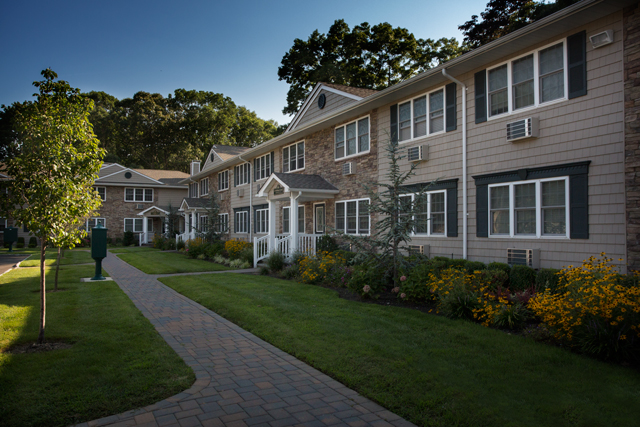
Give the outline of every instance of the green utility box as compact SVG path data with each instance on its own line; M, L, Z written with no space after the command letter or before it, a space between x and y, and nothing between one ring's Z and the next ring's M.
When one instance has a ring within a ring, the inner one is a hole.
M18 238L18 228L12 227L8 227L4 229L4 243L8 243L9 245L9 252L12 252L12 247L13 243L17 242Z
M95 276L90 280L106 280L102 275L102 259L106 258L107 254L107 231L109 230L100 224L93 228L92 227L91 242L91 256L96 262Z

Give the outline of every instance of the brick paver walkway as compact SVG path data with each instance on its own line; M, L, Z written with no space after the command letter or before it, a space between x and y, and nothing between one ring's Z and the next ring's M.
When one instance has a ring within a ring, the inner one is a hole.
M110 253L102 265L169 344L196 373L196 381L190 389L150 406L82 424L82 426L206 426L334 426L414 426L412 424L302 362L253 335L159 282L157 278L165 275L148 275L136 269Z

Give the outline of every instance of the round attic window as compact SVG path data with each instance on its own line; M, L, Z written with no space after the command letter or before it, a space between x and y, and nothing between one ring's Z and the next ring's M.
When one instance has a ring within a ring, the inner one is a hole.
M321 93L318 99L318 107L319 109L323 109L325 107L326 103L326 95L323 93L322 95Z
M124 175L124 176L126 179L130 179L132 176L131 172L126 172Z

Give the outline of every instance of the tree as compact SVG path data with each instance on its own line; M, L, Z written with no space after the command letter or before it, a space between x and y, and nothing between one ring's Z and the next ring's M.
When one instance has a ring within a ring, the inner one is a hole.
M458 27L464 34L463 46L466 50L475 48L501 37L579 1L580 0L558 0L553 3L547 3L543 1L523 0L490 0L487 5L485 11L481 13L482 19L479 23L477 15L473 15L471 19Z
M394 28L387 22L372 26L365 22L356 26L351 31L344 20L336 20L327 33L322 35L317 29L310 35L307 41L295 39L292 47L284 56L278 71L279 80L285 80L290 86L287 96L287 106L282 110L284 114L295 114L315 85L320 82L341 84L360 88L379 89L385 88L411 77L458 55L460 51L456 40L443 38L436 41L429 39L418 39L406 29L398 27Z
M73 245L86 234L82 221L100 206L100 200L92 186L102 163L104 152L99 146L88 118L94 103L64 81L54 81L58 75L50 69L42 70L43 81L33 82L39 90L36 101L27 101L17 109L14 120L16 140L12 147L17 154L6 161L6 172L13 177L10 194L2 200L2 211L15 219L18 224L26 225L40 240L40 292L41 296L40 327L37 344L44 342L46 311L45 265L46 248L50 245Z

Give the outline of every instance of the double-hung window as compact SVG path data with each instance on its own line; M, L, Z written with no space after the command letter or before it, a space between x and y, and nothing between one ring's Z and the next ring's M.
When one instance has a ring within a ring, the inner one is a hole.
M446 225L446 190L427 192L420 195L412 194L401 197L401 219L411 211L413 205L414 235L439 236L445 236L447 228Z
M366 235L370 234L369 199L359 199L357 200L353 200L336 202L335 206L336 212L336 229L347 234L353 234Z
M235 233L249 233L249 211L236 211L235 214Z
M124 231L126 232L130 231L135 233L139 233L143 231L143 219L141 218L125 218L124 221Z
M209 224L208 223L208 216L206 215L200 215L199 219L200 231L202 233L207 233Z
M224 170L226 171L219 172L218 175L218 192L222 191L230 189L229 188L229 170Z
M219 233L223 233L227 232L228 228L229 220L229 214L227 213L221 213L223 214L218 214L218 221L217 225L216 230Z
M336 128L335 131L335 158L338 159L368 152L370 147L370 139L369 116Z
M489 185L489 230L491 236L500 237L568 237L569 212L567 208L569 204L568 177L515 182L514 183Z
M442 88L398 105L398 140L402 142L444 131L445 123L445 109L444 88Z
M250 163L244 163L240 165L234 167L235 186L239 186L244 185L249 183L250 179Z
M203 179L200 182L200 196L203 196L208 195L209 191L209 179L208 177Z
M189 184L189 197L192 198L197 198L199 197L198 188L198 183L196 182Z
M125 188L125 201L130 202L153 202L153 189L137 188Z
M106 223L105 218L91 218L86 221L86 232L90 232L92 228L96 227L99 224L104 227L106 227Z
M255 211L255 230L257 234L264 234L268 233L269 213L269 209L259 209Z
M542 104L547 102L565 98L566 61L565 41L535 51L491 69L487 70L487 95L489 116L495 116Z
M288 206L283 208L283 216L282 220L283 228L283 233L287 234L291 232L290 223L290 206ZM304 206L298 206L298 233L305 233L305 211Z
M102 201L106 201L106 187L95 187L96 190L99 196Z
M305 144L303 140L299 142L283 148L283 172L291 172L304 169L305 165Z
M271 175L272 172L271 167L273 159L272 158L273 154L271 153L266 154L266 155L259 157L254 160L255 168L255 180L259 180L267 178Z

